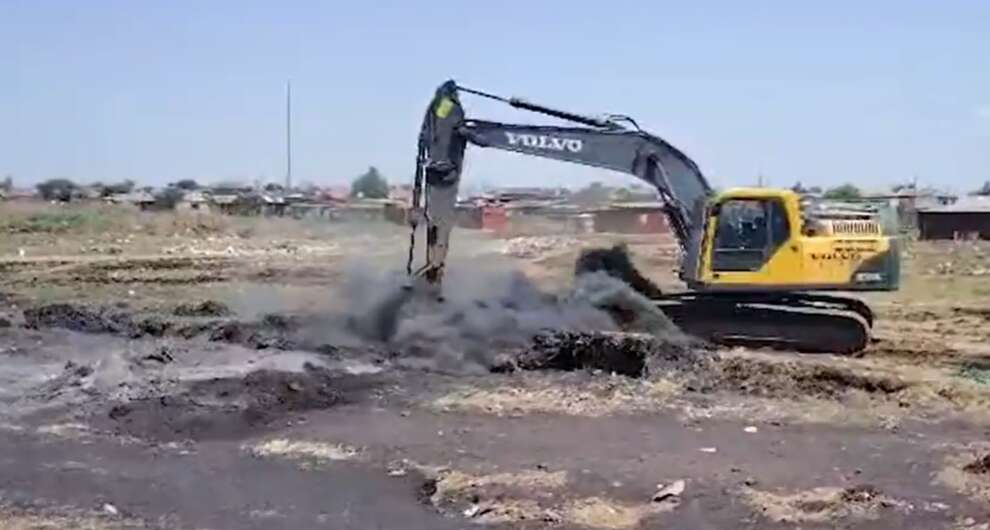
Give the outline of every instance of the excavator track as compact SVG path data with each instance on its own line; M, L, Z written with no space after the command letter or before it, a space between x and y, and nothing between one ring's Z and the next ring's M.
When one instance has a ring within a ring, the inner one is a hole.
M732 346L766 347L793 351L850 355L860 352L869 344L874 315L866 304L856 298L803 292L743 291L695 291L679 293L664 293L635 268L623 244L609 248L588 249L582 252L575 265L575 274L602 272L621 280L634 290L652 301L684 332L716 344Z
M830 296L793 294L780 295L757 293L682 293L653 298L657 305L677 326L687 333L717 344L732 346L765 347L812 353L828 353L851 355L863 350L869 344L873 313L859 300Z

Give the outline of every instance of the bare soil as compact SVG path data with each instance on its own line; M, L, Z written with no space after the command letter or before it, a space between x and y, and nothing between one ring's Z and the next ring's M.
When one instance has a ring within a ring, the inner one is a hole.
M716 349L657 331L630 333L619 328L553 330L510 322L518 308L465 312L427 323L415 335L402 328L370 336L345 317L365 314L388 281L353 274L402 268L407 235L402 227L314 225L303 221L186 220L130 214L109 224L48 228L10 221L10 239L0 251L0 387L0 528L462 528L471 525L511 528L767 528L930 529L981 528L990 513L990 464L985 441L990 433L990 349L986 345L985 248L979 243L909 245L902 291L866 295L879 315L875 343L859 358ZM676 247L668 237L569 235L565 246L458 231L450 274L469 271L456 290L469 291L493 278L486 270L512 267L549 291L567 288L580 250L625 242L645 280L665 291L675 288ZM463 331L456 340L495 349L478 358L454 355L447 335L427 333L434 325ZM489 330L538 330L533 337L471 337ZM397 342L395 336L416 339L415 361ZM658 490L683 480L683 492L655 497ZM494 327L471 318L507 318Z

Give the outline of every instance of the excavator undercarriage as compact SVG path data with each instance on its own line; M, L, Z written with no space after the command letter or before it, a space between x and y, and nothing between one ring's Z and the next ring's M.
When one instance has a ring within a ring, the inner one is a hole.
M586 250L578 258L575 268L576 275L601 271L624 282L637 292L653 301L671 321L687 334L726 346L765 347L811 353L855 354L868 346L874 315L866 304L855 298L805 293L775 292L697 292L665 293L635 268L624 246ZM635 320L635 315L623 315L624 309L604 307L620 322Z

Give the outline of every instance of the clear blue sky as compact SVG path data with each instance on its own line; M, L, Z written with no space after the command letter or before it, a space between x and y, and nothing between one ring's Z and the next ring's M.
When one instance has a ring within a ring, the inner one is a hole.
M965 191L990 178L990 1L697 2L556 0L517 2L337 2L0 0L0 175L11 173L20 184L54 176L107 181L130 177L156 184L187 177L203 180L283 178L283 103L285 79L293 82L296 181L346 182L373 163L392 181L404 181L411 172L419 120L436 84L450 77L464 84L582 112L622 112L687 151L717 185L750 184L760 172L773 185L852 182L874 189L917 176L921 181ZM471 184L579 184L592 178L619 179L590 170L476 149L469 156L467 179ZM469 110L483 118L529 120L526 116L469 100Z

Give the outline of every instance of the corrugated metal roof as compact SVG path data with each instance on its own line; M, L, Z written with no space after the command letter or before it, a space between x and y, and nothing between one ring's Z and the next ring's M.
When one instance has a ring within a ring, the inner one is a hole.
M222 195L212 194L211 197L213 202L220 205L228 205L236 203L241 197L239 195L229 194L231 195L220 194Z
M129 193L117 194L113 195L108 199L113 202L146 203L156 202L154 196L147 192L138 190Z
M206 202L207 198L205 194L199 191L189 191L184 194L182 200L188 202L195 203L199 203Z
M636 202L609 203L608 207L614 209L646 209L657 210L662 209L664 203L657 201L640 201Z
M990 213L990 197L984 196L969 196L960 198L955 203L947 205L934 206L922 209L918 209L920 213L968 213L977 212Z

